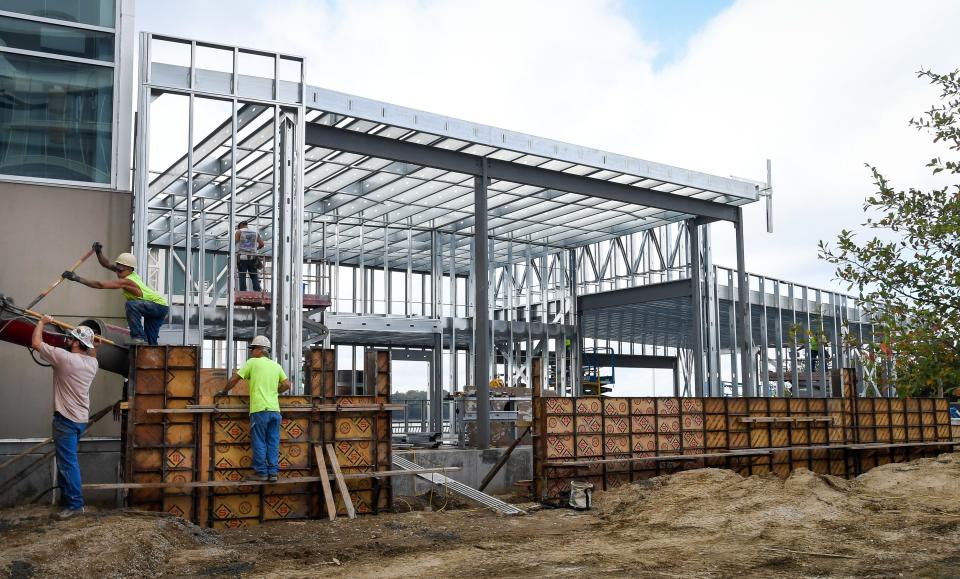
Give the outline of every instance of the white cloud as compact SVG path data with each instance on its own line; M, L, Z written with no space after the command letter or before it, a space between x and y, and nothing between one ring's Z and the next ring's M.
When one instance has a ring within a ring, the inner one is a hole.
M654 73L655 43L640 36L613 1L454 1L372 0L340 2L175 2L139 4L138 26L154 31L305 55L309 83L483 123L718 174L762 178L767 156L774 160L776 234L766 235L762 202L747 208L747 263L750 270L814 285L830 285L830 267L816 259L816 243L862 221L860 206L871 185L864 161L877 164L902 186L932 182L922 164L933 155L927 138L907 127L906 121L932 103L937 94L913 75L921 65L944 71L956 67L960 46L955 30L960 4L946 0L915 3L866 1L853 2L741 0L712 20L693 38L684 57ZM732 227L715 227L715 262L733 265Z

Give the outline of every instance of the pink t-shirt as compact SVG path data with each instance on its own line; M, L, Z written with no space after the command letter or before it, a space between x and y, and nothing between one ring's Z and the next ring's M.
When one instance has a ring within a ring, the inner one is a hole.
M79 423L86 423L89 419L89 390L98 370L98 362L96 358L85 353L75 353L43 343L39 351L40 356L53 366L54 404L54 410L69 420Z

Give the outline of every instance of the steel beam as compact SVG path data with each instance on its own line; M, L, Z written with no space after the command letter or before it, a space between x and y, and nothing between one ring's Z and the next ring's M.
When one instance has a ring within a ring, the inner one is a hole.
M690 297L693 293L692 285L690 279L684 279L673 281L621 289L579 296L578 301L578 310L581 315L590 311L613 307L631 305L668 299Z
M489 178L579 194L590 197L616 201L731 222L737 221L738 207L648 189L555 171L428 146L314 123L306 123L306 145L322 147L478 176L482 171Z

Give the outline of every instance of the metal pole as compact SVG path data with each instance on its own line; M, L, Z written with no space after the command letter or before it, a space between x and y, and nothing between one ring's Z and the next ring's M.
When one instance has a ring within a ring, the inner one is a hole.
M488 342L490 326L488 307L488 264L487 247L488 233L487 198L487 159L480 158L480 174L474 178L474 212L475 216L474 235L476 240L473 264L474 276L474 297L475 309L473 323L473 340L475 353L473 374L477 393L477 437L476 446L482 450L490 446L489 383L490 379L489 356L490 346Z
M570 319L565 322L576 330L571 343L571 356L570 365L572 374L571 378L574 395L582 395L582 370L581 366L582 344L582 337L581 326L579 322L578 299L578 282L576 252L573 248L568 253L568 264L570 291Z
M694 338L693 348L694 384L693 394L697 397L704 397L704 383L703 328L704 324L702 292L702 266L700 248L700 233L699 228L692 219L687 224L689 235L689 256L691 267L691 284L692 288L691 303L693 314L693 322L691 330Z
M188 338L190 315L190 288L193 282L192 277L192 239L193 233L192 229L193 192L194 182L193 178L194 122L194 96L192 92L189 96L187 154L187 193L185 231L184 289L183 322L182 343L185 345L190 343ZM140 224L145 228L147 224Z
M227 264L228 274L226 282L227 286L226 353L226 376L231 377L236 359L236 347L234 333L234 307L236 260L236 243L235 239L236 221L236 178L237 168L236 164L237 152L237 100L232 100L231 105L231 139L229 195L228 210L228 249ZM234 62L236 62L236 48L234 54Z
M738 307L737 316L740 322L742 344L741 363L744 396L755 396L755 381L752 362L753 354L752 336L750 331L749 308L749 279L745 269L745 254L743 210L738 206L737 213L737 220L735 224L736 235L737 273L739 286Z

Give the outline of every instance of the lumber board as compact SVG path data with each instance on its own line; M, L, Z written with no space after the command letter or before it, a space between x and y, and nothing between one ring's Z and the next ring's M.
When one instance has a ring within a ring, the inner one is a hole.
M136 483L84 483L81 488L92 490L141 489L192 488L257 486L276 485L288 485L321 482L321 477L302 477L282 478L277 481L213 481L191 482L158 482ZM434 473L443 473L459 471L461 467L448 467L444 468L426 468L415 471L403 470L380 471L367 473L353 473L341 475L345 480L375 478L387 478L387 477Z
M746 450L729 452L684 455L662 455L646 457L627 457L608 459L586 460L569 462L555 461L546 461L543 466L558 467L583 467L599 464L648 461L653 462L669 462L704 459L711 458L726 458L747 457L769 455L773 453L768 450Z
M311 413L315 412L328 413L340 413L382 411L403 410L405 405L399 404L358 405L352 406L346 405L340 406L332 405L302 406L281 406L280 413ZM163 408L147 409L146 414L228 414L233 413L240 414L249 412L249 406L223 406L189 405L185 408Z
M910 442L873 444L875 443L849 445L849 448L853 450L864 450L881 449L905 447L943 446L955 446L960 445L960 441L933 441L929 442Z
M328 443L326 446L327 454L330 461L333 472L346 509L348 514L348 518L353 519L356 517L355 509L342 473L340 467L333 445Z
M333 521L336 517L336 509L324 459L322 449L320 445L316 445L314 448L320 480L324 494L329 519Z

